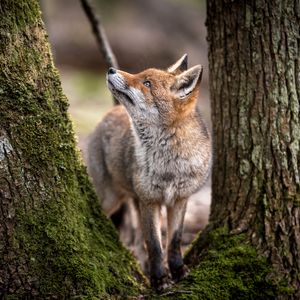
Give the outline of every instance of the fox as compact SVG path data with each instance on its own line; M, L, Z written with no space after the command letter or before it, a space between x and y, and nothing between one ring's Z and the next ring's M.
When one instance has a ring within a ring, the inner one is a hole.
M150 68L136 74L132 74L110 67L107 73L106 78L108 88L121 105L114 106L97 126L88 143L87 168L98 195L104 212L109 216L115 212L121 204L132 199L135 205L148 255L148 262L151 286L159 292L169 286L171 280L178 281L187 275L188 269L183 260L181 249L181 243L184 219L188 198L202 187L209 175L212 163L212 146L211 135L201 115L197 102L203 69L202 65L196 65L188 69L186 53L179 60L165 70ZM164 251L162 247L160 221L160 211L162 206L166 206L167 218L167 241L166 246L168 270L164 263Z

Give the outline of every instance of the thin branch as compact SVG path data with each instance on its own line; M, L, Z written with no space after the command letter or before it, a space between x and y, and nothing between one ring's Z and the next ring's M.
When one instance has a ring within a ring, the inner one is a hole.
M101 53L108 68L112 67L118 69L119 67L117 60L111 48L108 40L103 25L102 27L101 19L95 14L94 9L91 4L89 0L80 0L84 11L90 23L97 43ZM114 103L115 105L119 104L118 100L114 97Z
M89 20L99 48L103 56L108 68L113 67L118 69L118 63L114 54L113 53L109 43L104 29L101 23L101 19L95 13L94 9L91 4L89 0L80 0L83 8Z

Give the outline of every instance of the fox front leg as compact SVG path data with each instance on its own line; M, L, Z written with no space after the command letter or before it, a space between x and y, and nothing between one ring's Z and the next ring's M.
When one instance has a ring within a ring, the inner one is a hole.
M179 199L175 201L174 205L167 207L168 232L168 263L172 276L173 280L178 281L186 275L188 269L184 264L182 257L181 250L181 241L182 237L184 216L186 211L187 199Z
M167 272L163 264L163 253L161 243L160 215L160 205L156 204L145 204L139 203L140 210L141 224L143 233L147 248L148 253L149 263L150 271L149 269L151 286L158 291L160 291L168 287L168 277Z

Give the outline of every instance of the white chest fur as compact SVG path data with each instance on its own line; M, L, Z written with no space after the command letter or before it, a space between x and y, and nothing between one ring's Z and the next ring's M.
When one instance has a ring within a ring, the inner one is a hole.
M135 175L136 187L136 191L139 197L145 201L157 201L166 205L172 205L173 201L178 198L187 198L198 190L206 179L209 167L209 161L199 142L199 145L194 145L193 149L189 148L188 141L182 140L176 140L175 132L166 132L162 130L154 130L150 128L144 128L139 132L135 132L135 139L136 143L135 152L137 164L137 172ZM183 151L182 147L186 148L186 151Z

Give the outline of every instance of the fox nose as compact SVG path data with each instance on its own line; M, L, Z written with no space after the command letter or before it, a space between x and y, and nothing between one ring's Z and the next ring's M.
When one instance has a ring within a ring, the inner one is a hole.
M116 74L116 69L112 67L110 67L108 71L108 74Z

